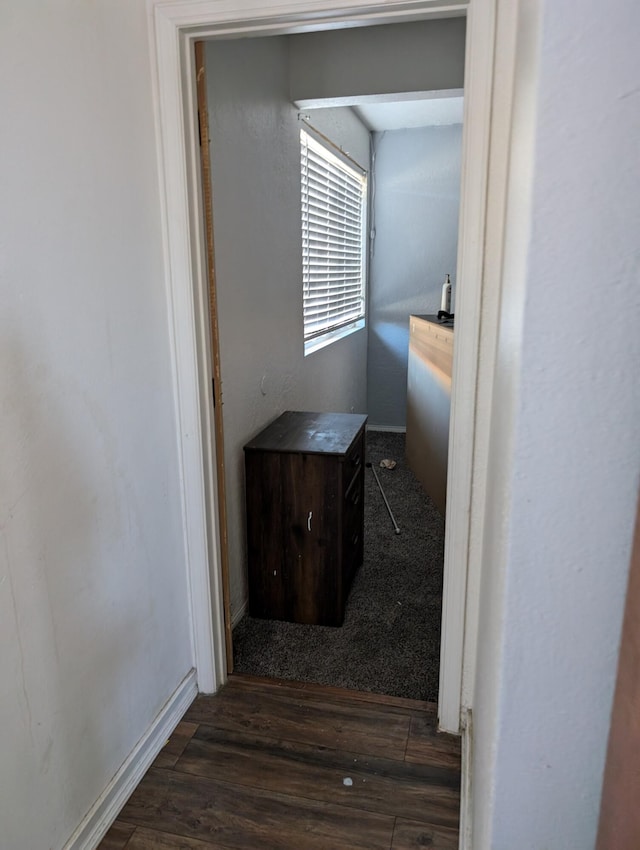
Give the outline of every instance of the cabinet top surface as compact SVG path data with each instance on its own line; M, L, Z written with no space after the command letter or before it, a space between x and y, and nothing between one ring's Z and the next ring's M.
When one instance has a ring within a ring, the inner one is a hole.
M454 327L453 320L439 321L436 314L411 314L410 318L420 320L436 326L443 329L453 332Z
M245 445L245 451L249 450L343 455L347 453L354 440L367 421L367 416L358 414L324 413L287 411Z

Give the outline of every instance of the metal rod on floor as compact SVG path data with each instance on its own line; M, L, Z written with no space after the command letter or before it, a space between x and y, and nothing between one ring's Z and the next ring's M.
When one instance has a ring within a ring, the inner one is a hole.
M397 524L395 518L384 491L376 471L369 461L366 466L371 468L381 494L394 527L395 533L400 535L400 529Z

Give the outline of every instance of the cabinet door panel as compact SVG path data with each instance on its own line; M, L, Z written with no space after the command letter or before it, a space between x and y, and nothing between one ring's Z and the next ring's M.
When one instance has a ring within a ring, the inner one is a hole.
M285 548L285 559L287 566L287 605L295 622L308 623L339 624L342 620L339 604L339 585L338 580L341 525L338 501L338 465L333 457L307 454L283 456L282 479L283 492L287 494L283 507L283 523L288 532Z
M245 456L246 474L246 488L249 598L251 616L288 619L286 562L283 556L283 541L284 537L282 507L282 457L274 453L247 452Z

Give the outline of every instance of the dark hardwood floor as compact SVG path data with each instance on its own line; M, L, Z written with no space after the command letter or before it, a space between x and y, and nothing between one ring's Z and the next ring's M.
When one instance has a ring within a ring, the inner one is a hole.
M433 704L306 684L233 676L218 695L198 697L127 803L100 846L100 850L322 850L456 850L458 846L460 739L436 732L436 716Z

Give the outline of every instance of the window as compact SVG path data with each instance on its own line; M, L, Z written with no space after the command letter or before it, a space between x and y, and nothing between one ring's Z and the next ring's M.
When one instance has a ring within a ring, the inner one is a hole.
M301 186L304 332L305 355L350 332L364 326L365 301L366 194L367 182L366 173L337 149L333 151L304 129L300 131L301 150Z

